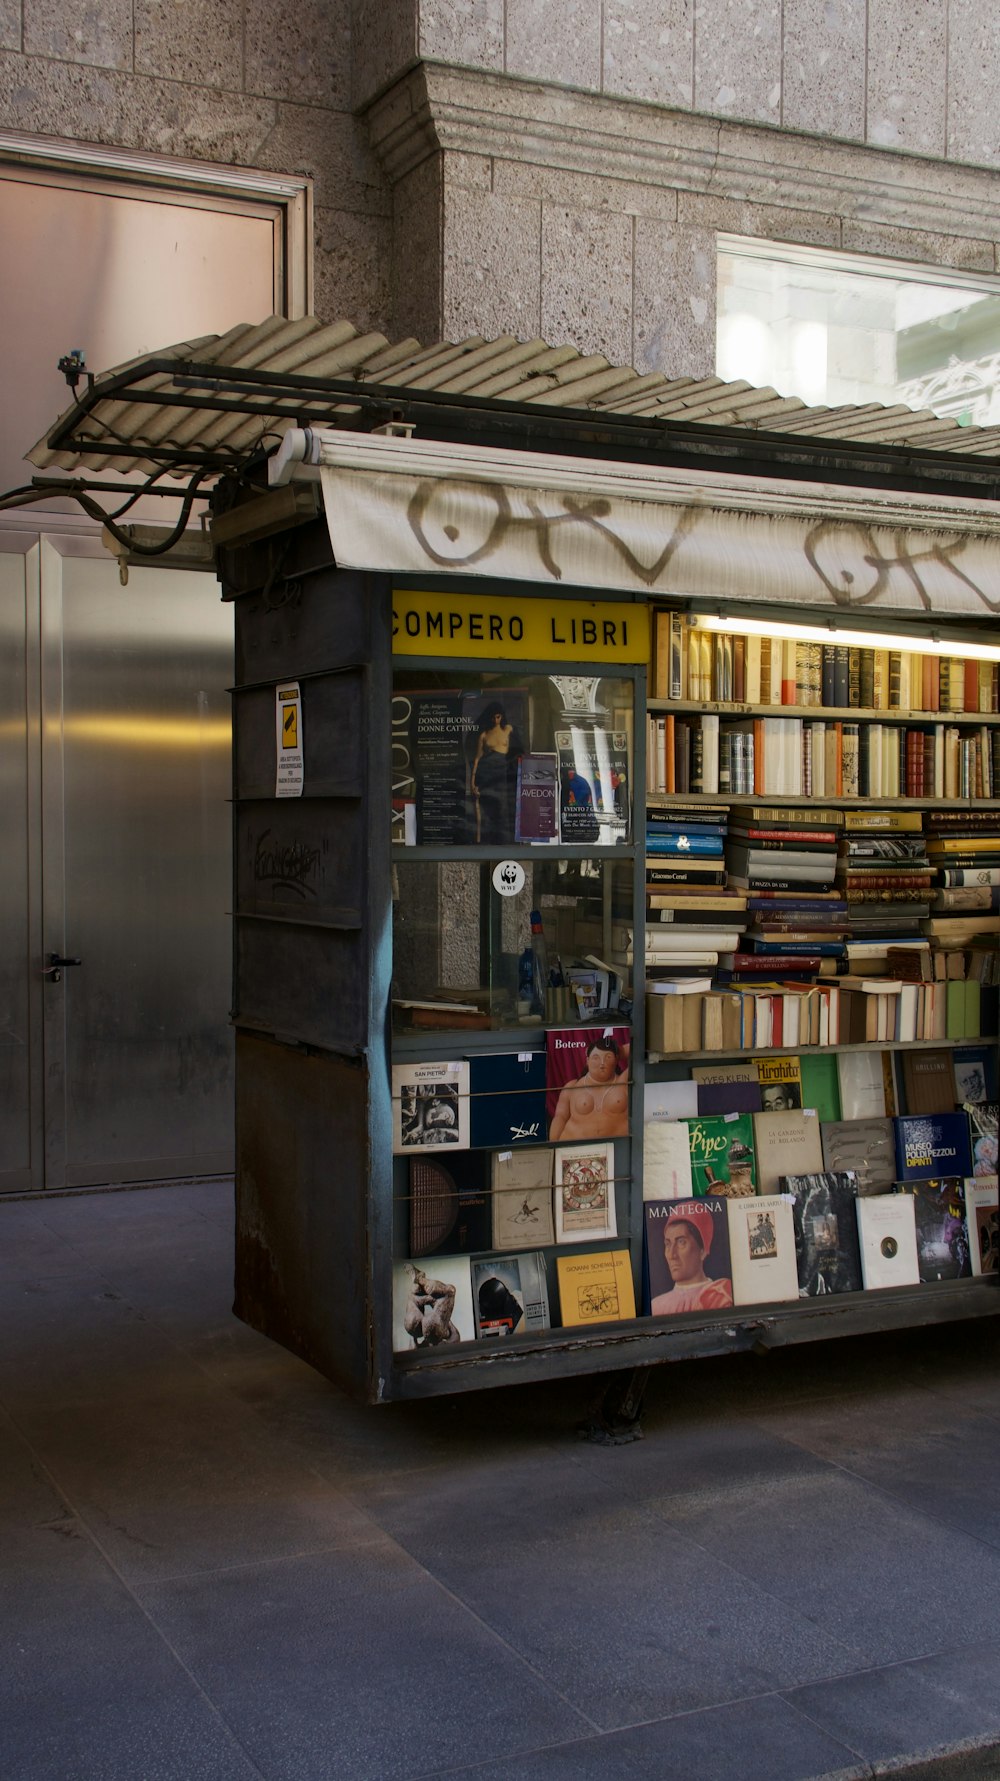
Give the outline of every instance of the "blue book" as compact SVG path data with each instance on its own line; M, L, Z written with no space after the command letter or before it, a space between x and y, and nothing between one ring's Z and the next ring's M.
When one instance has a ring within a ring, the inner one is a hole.
M800 955L828 957L844 957L846 948L843 941L824 940L820 941L784 939L771 939L765 936L748 936L751 948L755 951L789 957Z
M723 840L721 836L699 834L688 831L681 833L662 833L658 830L646 831L646 850L648 854L671 855L696 855L700 857L723 857Z
M471 1099L470 1144L473 1149L509 1149L519 1146L545 1143L547 1135L546 1108L546 1054L544 1050L473 1055L470 1059L470 1095Z
M728 829L727 822L704 822L698 821L686 822L669 818L658 818L652 815L647 815L647 831L654 834L679 833L726 836Z
M917 1180L972 1175L972 1159L968 1116L961 1112L936 1114L898 1116L894 1121L897 1179L903 1182Z

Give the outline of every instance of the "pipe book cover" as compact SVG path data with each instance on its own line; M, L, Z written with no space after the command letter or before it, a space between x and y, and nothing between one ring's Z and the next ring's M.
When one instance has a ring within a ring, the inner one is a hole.
M491 1158L493 1227L491 1248L501 1250L520 1250L555 1244L552 1192L554 1152L549 1149L524 1147L513 1150L494 1152Z
M697 1197L713 1196L744 1197L756 1193L755 1161L752 1114L707 1115L687 1122L693 1193Z
M703 1198L647 1201L644 1205L644 1311L656 1317L725 1309L733 1304L727 1199L717 1196Z
M898 1116L895 1121L897 1180L901 1182L957 1176L965 1177L973 1173L968 1115L963 1111L959 1113L912 1116Z

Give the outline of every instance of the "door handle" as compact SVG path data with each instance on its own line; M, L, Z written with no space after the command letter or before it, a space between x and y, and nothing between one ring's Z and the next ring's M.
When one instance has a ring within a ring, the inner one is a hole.
M63 957L56 952L51 952L48 956L49 960L48 965L44 967L42 973L51 983L60 983L63 968L81 966L83 961L77 957Z

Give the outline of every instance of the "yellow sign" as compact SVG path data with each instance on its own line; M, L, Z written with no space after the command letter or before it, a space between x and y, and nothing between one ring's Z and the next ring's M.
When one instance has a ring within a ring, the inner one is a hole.
M581 599L551 600L522 595L503 597L393 590L393 652L399 655L488 658L495 661L522 660L616 663L645 663L649 661L650 623L648 606L623 602L600 602Z
M298 728L297 723L298 709L297 704L283 705L282 747L293 749L298 747Z

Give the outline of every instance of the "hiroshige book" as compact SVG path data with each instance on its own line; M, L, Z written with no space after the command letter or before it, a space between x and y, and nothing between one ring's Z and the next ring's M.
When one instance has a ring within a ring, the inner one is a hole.
M725 1309L733 1304L727 1199L717 1196L692 1199L646 1201L643 1208L645 1249L644 1282L644 1309L656 1317Z
M453 1256L394 1263L393 1276L393 1348L397 1352L418 1348L429 1349L474 1340L476 1332L471 1283L471 1264L468 1256Z
M424 1061L392 1065L393 1149L396 1154L409 1154L416 1150L435 1148L468 1149L470 1144L469 1062Z

